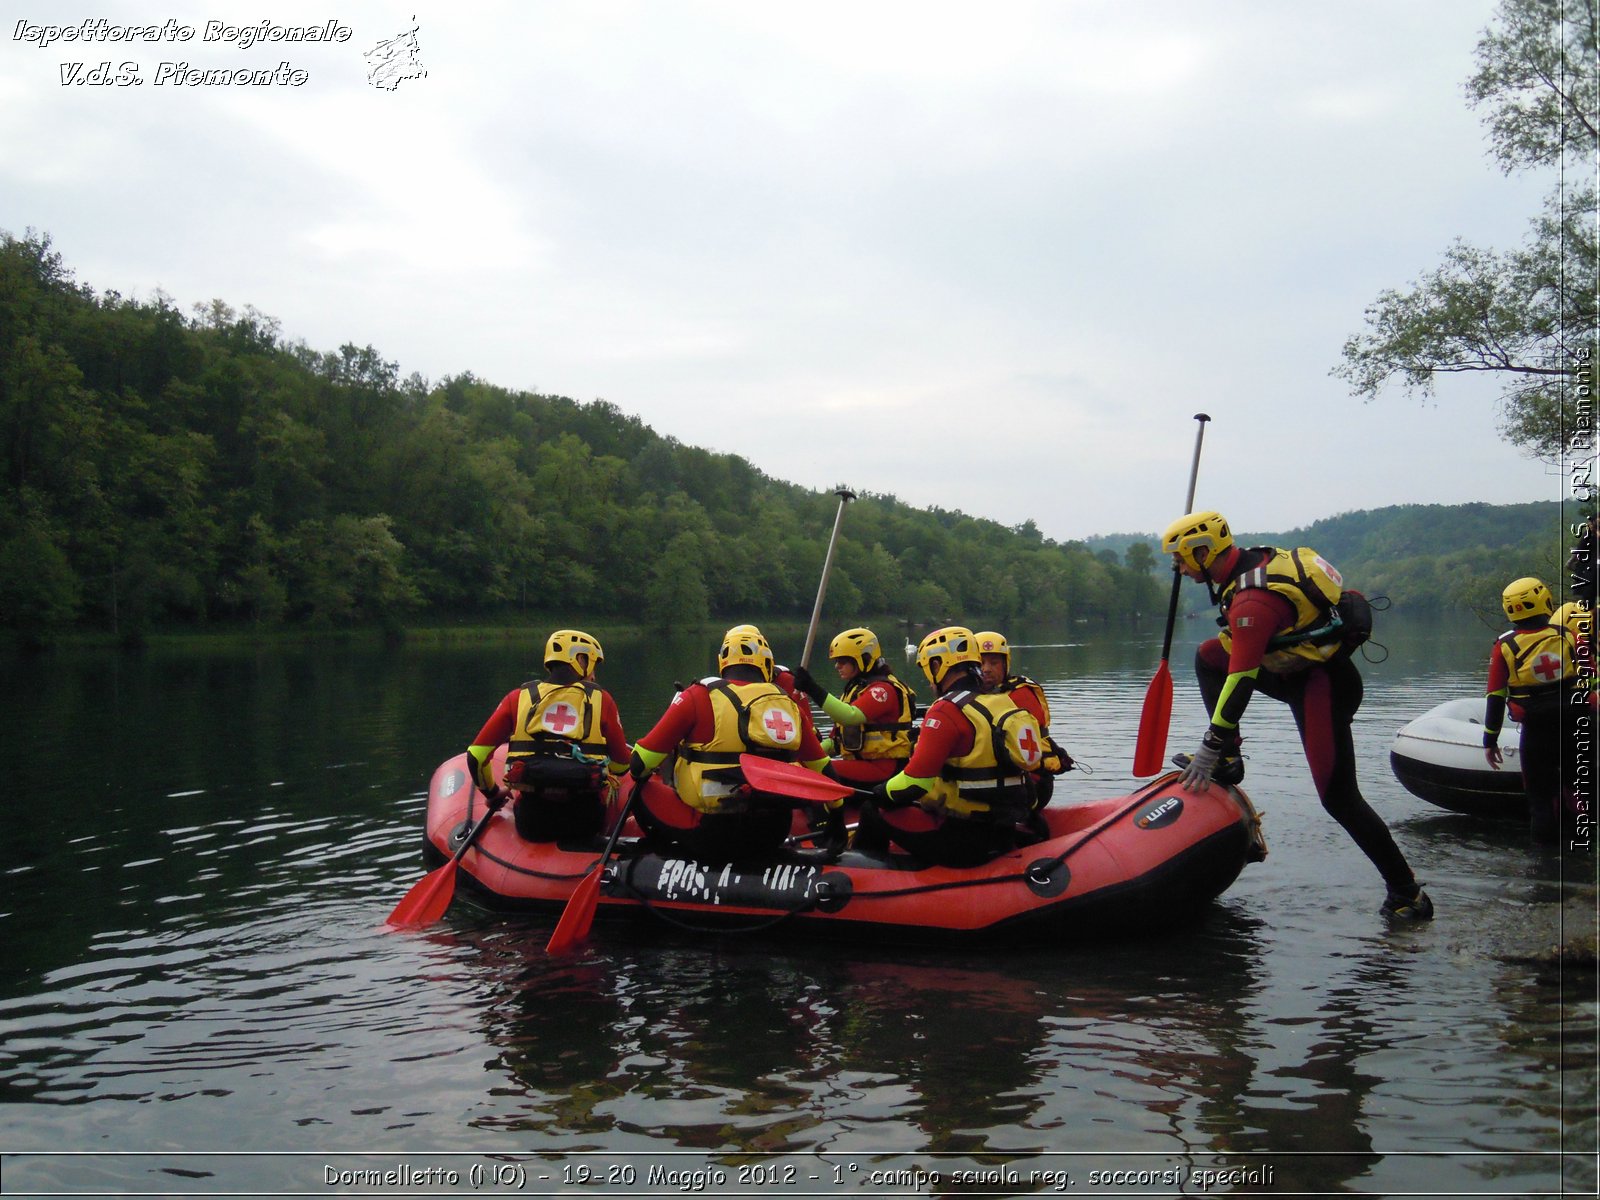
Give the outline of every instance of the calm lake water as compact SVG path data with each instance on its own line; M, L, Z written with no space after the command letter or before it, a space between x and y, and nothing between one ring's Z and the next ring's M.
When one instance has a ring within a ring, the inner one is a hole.
M1365 794L1390 823L1439 909L1431 926L1388 928L1378 875L1318 805L1286 710L1259 698L1247 718L1248 790L1263 814L1270 855L1194 919L1126 941L984 953L717 939L600 925L583 953L555 962L543 954L550 926L457 907L424 934L388 933L382 919L421 873L423 789L435 764L461 749L504 691L531 672L541 639L369 652L333 647L224 651L72 652L7 663L0 717L13 851L0 877L0 1191L7 1195L1116 1195L1313 1194L1496 1196L1593 1194L1596 1180L1596 991L1593 971L1542 965L1519 952L1593 927L1593 861L1534 849L1519 828L1445 814L1402 791L1386 764L1393 730L1440 700L1479 693L1492 629L1388 622L1356 731ZM1017 651L1016 666L1046 683L1063 742L1092 772L1070 774L1057 800L1125 794L1140 705L1160 644L1084 627ZM712 639L609 639L605 672L632 737L654 724L674 681L707 673ZM1177 695L1171 750L1188 750L1205 723L1189 668L1198 620L1172 653Z

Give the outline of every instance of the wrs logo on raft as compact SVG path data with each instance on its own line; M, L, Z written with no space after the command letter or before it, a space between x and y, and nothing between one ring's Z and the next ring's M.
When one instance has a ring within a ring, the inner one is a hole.
M1138 814L1134 820L1136 827L1145 830L1156 829L1170 825L1177 820L1183 809L1183 801L1180 797L1170 796Z

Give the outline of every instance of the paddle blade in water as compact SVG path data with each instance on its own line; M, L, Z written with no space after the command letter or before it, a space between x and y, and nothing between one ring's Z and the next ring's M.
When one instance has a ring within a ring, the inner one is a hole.
M828 778L799 764L782 762L744 753L740 758L740 767L746 781L756 790L804 802L829 803L846 798L856 793L857 789Z
M454 893L456 869L466 853L486 831L495 814L493 809L484 814L467 834L460 847L448 862L428 874L413 887L391 913L386 923L395 928L418 928L432 923L442 917L448 908Z
M1167 660L1162 658L1157 672L1148 686L1139 726L1132 773L1137 777L1146 777L1162 772L1173 701L1173 683Z
M453 859L418 880L388 916L386 923L394 928L420 928L436 922L447 910L453 897L458 859Z
M572 949L586 939L591 928L597 907L601 881L605 865L605 858L584 878L574 891L546 947L548 954L560 954Z

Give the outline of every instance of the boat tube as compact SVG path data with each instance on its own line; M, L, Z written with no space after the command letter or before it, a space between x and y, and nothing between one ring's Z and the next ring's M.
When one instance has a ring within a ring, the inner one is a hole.
M784 930L912 942L1054 940L1138 927L1151 930L1185 924L1232 884L1246 864L1266 856L1258 817L1243 791L1214 783L1199 793L1184 791L1173 772L1128 795L1050 806L1043 813L1048 836L973 868L946 868L919 863L901 852L869 853L849 849L836 859L801 845L772 861L709 866L650 848L630 820L603 877L596 915L649 917L696 930ZM556 843L524 841L515 831L511 802L495 816L459 864L460 892L490 910L557 915L598 860L604 839ZM448 860L485 808L461 754L436 769L429 790L423 855L430 867ZM652 776L642 786L663 789L669 785Z
M1391 770L1409 792L1441 808L1464 814L1527 821L1527 811L1522 782L1516 725L1509 721L1499 737L1503 766L1495 770L1485 759L1483 743L1484 699L1467 697L1443 702L1405 725L1395 734L1390 752Z

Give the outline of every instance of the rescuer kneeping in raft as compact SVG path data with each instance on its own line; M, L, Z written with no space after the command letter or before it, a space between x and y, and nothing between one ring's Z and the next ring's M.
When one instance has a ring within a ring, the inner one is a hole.
M1287 704L1293 712L1320 802L1378 869L1388 889L1380 911L1394 920L1427 920L1434 909L1382 819L1374 812L1359 790L1351 725L1364 693L1361 676L1351 659L1349 628L1338 615L1343 583L1333 567L1309 549L1238 548L1227 523L1218 512L1191 513L1169 525L1161 544L1185 577L1204 583L1221 610L1222 634L1200 645L1196 655L1196 678L1212 722L1194 756L1178 756L1187 790L1198 790L1214 779L1227 785L1242 780L1239 723L1255 690Z
M750 625L728 630L718 653L719 675L703 679L678 692L656 726L636 743L628 770L639 786L674 753L673 792L643 790L633 810L654 843L681 849L688 856L709 864L772 857L782 848L792 826L790 801L754 791L745 780L738 761L746 752L784 762L801 762L819 772L826 762L807 709L773 682L774 658L765 638Z
M1055 776L1069 771L1074 765L1072 758L1053 741L1051 733L1051 711L1041 685L1026 676L1011 673L1011 650L1007 639L997 631L980 631L976 633L981 659L981 673L987 691L1006 696L1033 715L1039 726L1043 748L1040 767L1034 778L1036 793L1035 811L1045 808L1052 796Z
M613 697L592 681L604 654L597 640L580 630L558 630L548 638L543 656L548 678L523 684L506 695L467 750L475 784L484 792L492 811L502 806L514 793L518 798L514 813L518 834L533 842L592 836L604 828L613 779L627 770L629 750ZM491 755L499 744L508 744L502 788L492 778Z
M827 773L847 783L869 786L896 774L910 757L914 700L910 689L896 677L884 656L877 636L868 628L853 628L838 634L829 645L829 657L846 688L841 697L832 696L803 667L794 670L795 685L837 723L824 747L833 757Z
M974 866L1031 839L1018 828L1031 816L1035 800L1031 774L1039 769L1043 743L1035 718L1007 697L984 693L976 636L966 627L952 626L929 633L918 647L917 660L938 695L924 717L917 743L906 768L874 789L874 798L863 803L855 844L861 851L882 852L891 840L925 862L949 866Z

